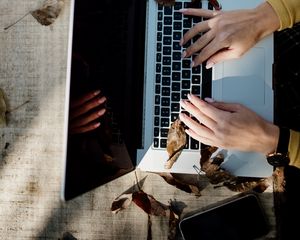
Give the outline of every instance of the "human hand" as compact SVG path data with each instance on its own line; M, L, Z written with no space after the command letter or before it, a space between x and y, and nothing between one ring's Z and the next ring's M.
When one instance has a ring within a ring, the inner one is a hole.
M279 128L261 117L251 110L239 104L226 103L222 102L215 102L211 99L207 99L205 101L193 95L188 96L189 101L185 100L181 100L181 106L197 120L195 120L183 113L180 113L180 118L187 127L186 133L200 142L208 145L226 149L231 149L243 151L253 151L262 153L266 155L276 150L279 134Z
M100 90L96 91L93 91L86 94L78 99L70 102L70 106L69 127L69 132L72 134L88 132L97 128L100 126L100 122L96 122L96 120L105 114L106 110L104 107L99 110L99 106L105 103L106 99L104 96L100 97Z
M199 33L203 33L203 35L194 43L183 52L182 57L188 57L200 51L199 55L195 57L192 63L192 66L197 66L207 60L206 68L210 68L217 63L228 59L239 58L259 41L276 30L280 28L280 22L278 17L272 7L266 2L253 9L238 10L232 11L215 11L203 9L181 9L182 14L202 17L209 19L205 21L199 22L186 33L181 40L181 45L183 45Z

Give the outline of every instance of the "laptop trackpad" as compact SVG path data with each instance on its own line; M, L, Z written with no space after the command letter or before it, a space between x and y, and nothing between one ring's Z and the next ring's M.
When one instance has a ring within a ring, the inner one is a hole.
M264 105L265 105L265 56L263 48L254 48L242 57L243 58L226 61L218 66L218 71L221 77L214 80L213 83L213 95L216 100L224 101L225 102L240 103L254 110L254 111Z

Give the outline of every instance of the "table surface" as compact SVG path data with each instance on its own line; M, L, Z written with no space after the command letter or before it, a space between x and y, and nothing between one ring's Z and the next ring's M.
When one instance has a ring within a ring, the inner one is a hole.
M136 183L136 176L140 180L146 177L142 189L160 202L167 205L171 202L184 206L182 216L188 212L217 202L236 194L224 187L214 188L211 184L201 191L201 196L185 192L167 183L158 174L138 171L130 173L118 179L70 201L64 202L60 200L60 194L63 151L64 101L65 95L67 64L67 46L69 26L70 1L65 1L65 5L60 15L51 26L42 26L29 14L15 25L7 30L2 30L7 26L30 11L39 7L44 1L1 0L0 5L1 12L0 17L0 87L4 92L7 105L10 111L7 115L7 126L0 129L0 239L127 239L146 239L149 234L149 221L153 222L151 228L152 239L167 239L169 231L169 217L157 216L151 216L149 220L148 215L133 202L125 209L115 214L111 212L111 205L115 198ZM259 195L271 224L271 230L268 236L270 240L276 235L272 186L263 193Z

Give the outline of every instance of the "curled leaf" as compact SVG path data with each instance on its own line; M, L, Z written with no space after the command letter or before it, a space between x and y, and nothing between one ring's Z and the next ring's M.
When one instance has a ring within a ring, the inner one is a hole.
M166 216L166 211L168 208L168 206L156 200L153 196L146 193L142 190L140 190L138 191L133 193L132 196L132 201L138 206L145 212L150 215L161 216Z
M7 110L6 103L5 103L3 91L0 88L0 128L3 127L7 126L6 125L6 114Z
M173 165L176 161L180 155L186 144L186 135L185 131L184 126L180 119L176 119L171 125L168 132L167 143L167 150L169 157L169 158L165 164L165 168L168 169L172 168Z
M64 5L64 0L46 0L41 8L31 12L31 15L41 24L47 26L51 24L56 20L60 13Z
M175 4L175 0L156 0L156 1L159 5L168 6L173 6Z
M125 193L118 197L114 200L111 207L111 211L114 213L117 213L122 210L128 208L132 201L132 193Z

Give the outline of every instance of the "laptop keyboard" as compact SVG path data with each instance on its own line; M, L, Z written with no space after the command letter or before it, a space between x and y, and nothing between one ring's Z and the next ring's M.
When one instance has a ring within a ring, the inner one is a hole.
M195 24L203 20L199 17L191 17L185 16L178 11L183 8L188 8L191 2L176 2L174 6L166 6L158 5L157 24L156 67L155 92L154 119L154 148L166 149L168 131L171 123L175 121L182 110L179 103L181 99L187 99L187 95L190 93L201 97L202 89L202 66L191 68L192 57L186 58L181 57L183 51L200 37L200 34L192 39L183 46L180 46L179 42L183 35ZM187 140L186 149L196 150L200 149L199 142L187 136Z

